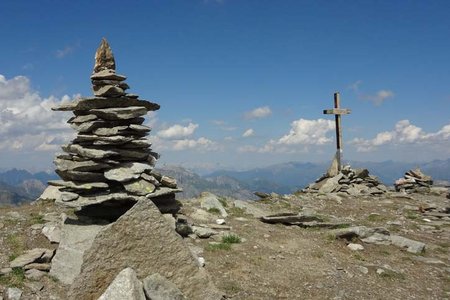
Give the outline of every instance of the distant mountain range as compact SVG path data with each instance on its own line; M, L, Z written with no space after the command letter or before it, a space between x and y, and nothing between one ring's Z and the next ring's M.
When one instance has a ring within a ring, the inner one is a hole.
M47 185L47 181L58 178L56 174L50 174L45 172L31 173L25 170L12 169L4 172L0 172L0 205L15 205L32 201L39 197Z
M205 190L223 196L227 196L239 199L255 199L254 192L256 191L269 193L288 194L303 188L321 176L328 169L328 163L312 163L288 162L261 168L257 168L245 171L235 171L219 170L207 175L201 176L187 169L177 166L165 166L156 170L163 174L176 178L179 186L183 188L183 193L179 194L180 198L193 198ZM47 185L47 181L58 178L57 174L42 172L33 174L25 170L12 169L4 172L0 172L0 205L10 204L14 205L34 200L40 195ZM421 163L406 163L390 161L380 162L349 162L353 168L367 168L371 174L378 176L386 185L392 185L395 180L403 176L407 170L418 167L426 174L432 176L435 181L450 182L450 159Z

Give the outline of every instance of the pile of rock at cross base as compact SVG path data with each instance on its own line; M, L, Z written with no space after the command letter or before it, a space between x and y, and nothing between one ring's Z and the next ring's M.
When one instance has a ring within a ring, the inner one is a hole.
M417 169L407 171L403 177L395 181L395 184L394 184L396 191L410 193L429 193L433 184L432 177L424 174L422 172L419 168L415 168Z
M151 150L151 145L146 138L151 129L143 124L145 115L160 108L158 104L138 99L138 95L125 93L129 86L125 81L126 77L116 73L114 56L107 42L104 38L96 53L94 72L91 78L93 86L94 97L76 99L70 103L64 104L52 109L58 111L72 111L74 116L67 121L77 132L76 138L62 148L65 153L57 155L55 160L56 172L62 179L48 182L56 191L56 202L77 209L90 216L116 219L138 201L146 198L151 199L163 213L176 213L179 207L175 199L175 193L181 191L177 186L176 180L152 171L159 155Z
M360 195L381 195L388 192L388 188L380 182L376 176L370 175L368 169L353 169L348 165L343 167L341 171L337 175L333 176L326 174L301 191L308 193L345 193L353 196Z

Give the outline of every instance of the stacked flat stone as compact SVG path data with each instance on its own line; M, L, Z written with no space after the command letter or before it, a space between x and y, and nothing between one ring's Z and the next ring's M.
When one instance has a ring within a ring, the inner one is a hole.
M159 174L153 170L159 155L151 150L151 145L146 138L151 129L143 124L145 115L150 111L154 111L160 108L158 104L139 99L138 95L129 94L125 92L129 87L125 82L126 76L116 74L114 57L107 42L104 38L96 54L94 72L91 78L93 86L94 97L76 99L70 103L61 105L53 109L57 111L72 111L74 115L68 122L77 132L76 138L62 148L65 153L58 155L54 161L56 168L56 172L62 180L49 181L49 185L57 186L61 194L57 201L71 207L87 209L96 207L94 214L101 212L108 214L104 207L113 208L121 205L126 209L136 202L145 198L151 198L162 212L176 212L179 208L175 199L175 193L181 191L177 186L175 179Z
M387 187L380 182L376 176L370 175L368 169L353 169L349 166L344 166L340 172L335 176L330 176L326 174L320 178L314 183L309 185L307 188L303 189L303 192L312 193L345 193L353 196L362 195L380 195L385 193L388 191Z
M422 193L426 193L430 192L431 187L433 183L432 177L427 175L423 174L419 168L407 171L403 177L395 181L394 185L397 192L398 191L409 193L413 193L417 192Z

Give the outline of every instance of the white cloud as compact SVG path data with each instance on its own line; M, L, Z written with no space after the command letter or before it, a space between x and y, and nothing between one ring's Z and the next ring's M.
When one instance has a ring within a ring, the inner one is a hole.
M332 138L328 137L327 133L335 129L335 124L333 121L324 119L312 120L300 119L291 123L291 127L290 132L279 139L277 143L279 144L292 145L296 144L309 145L321 145L326 144L332 141Z
M227 131L233 131L237 129L237 127L231 126L227 124L228 123L222 120L213 120L212 123L222 130Z
M379 133L372 139L355 138L351 143L356 146L358 152L366 152L375 150L379 146L390 144L396 145L403 144L435 144L450 141L450 124L443 127L438 131L434 133L425 133L422 128L411 124L409 120L402 120L397 122L394 130Z
M381 105L385 101L390 98L392 98L394 97L394 93L392 91L388 90L379 90L376 94L372 95L363 95L362 98L370 101L376 105Z
M44 146L58 143L66 141L72 137L72 131L66 122L69 118L69 114L61 112L52 112L51 108L63 102L68 102L71 98L67 95L59 99L53 96L46 98L42 98L39 93L31 89L29 78L22 76L18 76L8 80L2 75L0 75L0 150L51 150Z
M166 129L162 130L161 130L156 134L159 136L163 138L170 139L178 139L182 138L187 137L193 134L198 127L200 125L192 123L189 123L188 126L184 126L176 124Z
M55 56L60 59L61 59L67 56L72 53L78 48L80 47L80 43L79 41L72 45L68 45L61 49L56 50Z
M357 81L349 85L348 88L354 92L358 97L359 99L369 101L373 103L374 105L378 106L382 104L387 100L394 97L395 96L394 92L390 90L382 89L378 91L374 94L366 94L360 91L360 85L362 84L362 80L357 80Z
M238 148L238 152L244 153L248 152L265 153L296 153L300 152L305 153L309 151L311 146L321 146L331 142L333 138L326 136L329 132L334 130L335 126L334 121L322 119L312 120L300 119L291 123L291 128L288 134L285 135L278 139L270 139L267 143L260 147L256 147L252 145L246 145Z
M256 108L253 110L246 113L245 114L245 118L248 119L257 119L264 118L270 116L272 112L270 108L267 106L263 106L265 107L260 107Z
M242 135L242 137L250 137L254 135L254 130L250 128L251 129L246 130Z
M200 138L196 140L194 139L185 139L174 141L173 150L179 151L183 150L196 148L196 149L209 151L210 150L216 150L217 148L216 143L204 137L200 137Z

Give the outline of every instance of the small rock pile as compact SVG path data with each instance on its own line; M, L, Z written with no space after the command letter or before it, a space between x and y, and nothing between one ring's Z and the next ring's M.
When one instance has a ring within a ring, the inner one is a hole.
M430 192L433 181L431 177L422 173L420 169L416 168L415 170L411 170L407 171L403 177L395 181L395 184L394 184L396 191L400 191L408 193L413 193L417 192L422 193L426 193Z
M370 175L368 169L353 169L349 166L344 166L340 172L335 176L331 177L327 173L313 183L301 191L311 193L346 193L353 196L362 195L380 195L385 193L388 191L387 187L380 182L376 176Z
M151 145L146 138L151 129L143 124L145 115L160 108L158 104L138 99L138 95L125 93L129 87L125 82L126 76L116 74L114 57L107 42L104 38L96 53L94 72L91 77L95 97L77 99L70 103L61 105L53 109L59 111L71 111L75 114L68 122L77 132L76 138L62 148L65 153L58 155L54 161L57 174L63 179L49 182L58 195L56 202L72 207L84 209L88 215L100 217L106 216L119 217L136 202L146 197L152 200L163 213L176 213L179 207L175 199L175 193L181 191L177 186L176 180L158 173L153 170L159 155L151 150Z

